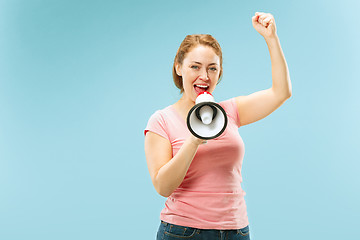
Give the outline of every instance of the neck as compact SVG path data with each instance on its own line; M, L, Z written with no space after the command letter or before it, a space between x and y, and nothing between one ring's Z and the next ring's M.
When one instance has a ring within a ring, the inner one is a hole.
M195 102L193 101L184 94L183 94L181 98L179 99L177 103L183 108L189 111L195 104Z
M195 102L190 99L184 94L183 94L181 98L173 105L181 116L185 119L186 119L186 117L191 108L195 105Z

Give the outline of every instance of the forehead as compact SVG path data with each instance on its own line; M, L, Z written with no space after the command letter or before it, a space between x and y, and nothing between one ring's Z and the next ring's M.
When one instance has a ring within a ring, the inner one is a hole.
M220 64L220 60L219 57L211 47L206 46L202 45L198 45L190 50L186 55L184 61L189 62L194 62L192 61L203 63L203 64L210 63L215 63Z

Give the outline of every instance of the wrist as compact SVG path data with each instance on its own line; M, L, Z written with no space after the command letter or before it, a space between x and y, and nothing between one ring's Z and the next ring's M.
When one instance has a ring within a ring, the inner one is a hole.
M206 143L206 141L202 139L196 137L192 135L191 135L189 139L191 144L195 145L197 147L202 144Z
M279 39L276 33L273 35L264 37L265 40L267 44L270 44L277 43Z

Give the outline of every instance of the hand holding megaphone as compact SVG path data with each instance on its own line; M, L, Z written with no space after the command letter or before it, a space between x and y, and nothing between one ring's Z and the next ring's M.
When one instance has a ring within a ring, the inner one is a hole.
M224 131L227 125L227 116L225 111L219 104L215 103L214 98L210 93L205 91L205 92L200 93L196 99L195 104L191 109L188 114L187 119L187 124L188 128L193 135L201 139L209 140L217 137L221 135Z

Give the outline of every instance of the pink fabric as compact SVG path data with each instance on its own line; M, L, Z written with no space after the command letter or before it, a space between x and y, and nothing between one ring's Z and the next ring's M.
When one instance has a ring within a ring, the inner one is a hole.
M240 124L236 106L235 99L232 99L219 103L223 107L227 114L228 118L228 124L226 129L222 135L215 139L209 140L207 144L200 145L196 154L181 185L169 196L160 215L161 220L174 224L179 225L203 229L238 229L248 226L248 220L245 201L244 199L245 193L241 187L242 178L241 175L241 168L245 150L243 141L238 131ZM158 110L151 116L145 129L145 133L151 131L169 140L173 149L173 156L176 155L186 138L191 134L187 127L185 122L171 105L162 110Z

